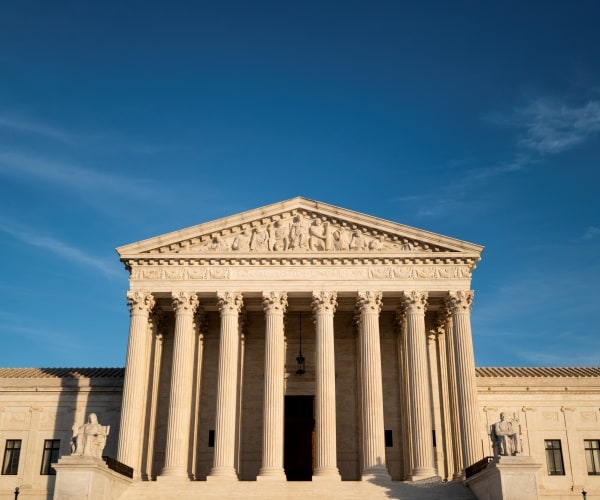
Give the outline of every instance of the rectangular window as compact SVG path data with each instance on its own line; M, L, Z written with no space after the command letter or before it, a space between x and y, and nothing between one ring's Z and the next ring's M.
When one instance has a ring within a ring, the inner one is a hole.
M56 439L52 439L50 440L45 440L40 473L42 475L54 475L56 474L55 470L50 465L57 462L59 457L60 444L60 440Z
M549 475L565 475L561 444L561 440L545 440L545 446L547 465Z
M584 444L586 459L588 475L600 475L600 440L584 440Z
M215 443L215 430L209 430L208 441L208 447L214 447Z
M21 440L7 440L6 443L5 451L2 469L2 475L17 475L20 456L21 446Z
M385 441L385 446L388 447L393 447L393 435L392 430L386 430L384 431Z

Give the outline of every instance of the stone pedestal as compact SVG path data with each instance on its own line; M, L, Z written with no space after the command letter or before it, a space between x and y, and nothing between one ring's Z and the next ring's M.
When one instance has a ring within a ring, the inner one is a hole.
M482 471L469 478L465 482L479 500L538 500L538 488L536 476L537 470L541 467L541 463L536 463L532 457L526 456L501 456L493 461Z
M53 466L57 473L54 492L54 500L117 500L131 484L132 480L110 469L102 459L86 456L64 456Z

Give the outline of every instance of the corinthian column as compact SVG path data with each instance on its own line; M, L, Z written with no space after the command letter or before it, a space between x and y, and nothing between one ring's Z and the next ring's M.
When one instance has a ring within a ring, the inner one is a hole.
M390 480L385 463L385 443L382 380L379 323L379 315L382 305L382 292L359 292L357 306L359 313L359 341L361 384L360 390L362 419L362 480L374 478Z
M172 293L172 303L175 314L175 327L168 418L165 463L160 476L184 478L191 478L188 469L188 458L190 434L190 426L192 406L192 382L194 370L194 353L195 341L193 317L199 303L197 295L184 292Z
M445 321L444 329L446 334L446 353L448 380L448 395L450 415L452 450L452 480L460 480L462 477L462 450L460 421L459 417L456 372L456 360L454 348L454 339L452 315L450 308L447 306L443 312Z
M264 377L262 466L257 479L269 478L285 480L286 478L283 467L284 437L284 381L285 359L284 332L284 315L287 305L287 294L283 292L273 292L263 295L263 307L266 315Z
M341 479L337 466L336 433L336 404L335 381L334 330L333 318L337 303L337 292L313 292L312 308L315 319L316 329L316 422L315 426L316 442L316 464L313 474L313 478L324 478Z
M235 466L237 386L238 376L239 339L239 314L243 305L242 294L224 292L217 294L219 311L221 316L221 325L218 372L214 459L213 467L207 479L220 478L237 480L237 474Z
M130 326L123 393L120 430L117 460L134 468L135 479L140 477L140 455L142 426L140 425L144 418L143 412L145 406L146 390L145 383L148 370L149 358L147 337L149 333L149 315L155 303L153 295L144 291L128 291L127 295L128 305L130 312Z
M404 306L406 314L408 358L408 371L410 387L410 398L413 462L412 480L417 480L429 477L435 476L432 435L431 393L429 383L429 376L427 354L427 341L425 329L425 314L428 292L412 291L404 293Z
M456 360L456 375L459 416L462 440L463 469L483 458L478 439L479 432L477 402L477 392L475 366L470 319L470 314L473 298L473 291L457 291L449 293L449 304L452 314L455 356Z

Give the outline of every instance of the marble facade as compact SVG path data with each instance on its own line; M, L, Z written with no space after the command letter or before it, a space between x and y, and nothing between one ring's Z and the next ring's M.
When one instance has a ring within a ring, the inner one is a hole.
M506 372L475 368L470 317L473 300L471 278L483 247L303 198L297 198L117 248L131 279L127 296L130 324L125 373L109 394L89 389L95 405L65 405L80 412L92 410L112 427L106 452L134 469L134 488L122 498L142 498L161 488L173 492L200 482L214 492L233 483L255 482L276 491L300 477L315 485L354 482L400 488L400 482L461 481L465 468L492 453L490 430L504 410L519 420L524 437L523 450L544 464L544 440L573 431L557 428L546 438L547 415L563 407L588 416L586 432L577 431L577 439L600 439L600 370L582 377L571 372L564 380L555 372ZM560 481L537 472L540 491L562 491L567 499L581 483L600 494L600 485L585 475L585 456L569 460L571 475ZM44 403L52 411L62 407L61 387L55 386L55 395ZM106 406L120 404L120 419L107 415ZM301 351L305 359L305 372L299 375L297 357ZM32 391L23 397L23 408L38 397ZM0 496L7 491L7 476L0 476ZM7 402L4 385L0 393L0 406ZM45 488L31 479L31 492ZM4 427L0 427L0 438L11 439ZM60 417L65 421L74 417L72 409ZM63 455L63 430L59 431ZM536 417L535 430L528 422ZM41 436L37 427L31 436Z

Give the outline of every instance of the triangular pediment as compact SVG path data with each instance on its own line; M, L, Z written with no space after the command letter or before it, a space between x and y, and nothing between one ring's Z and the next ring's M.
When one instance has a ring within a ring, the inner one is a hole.
M483 247L455 239L304 198L299 197L227 217L117 248L118 252L123 260L134 257L171 256L189 257L195 255L215 257L231 257L235 255L278 256L297 254L335 254L339 255L366 254L396 255L409 254L464 254L477 259Z

